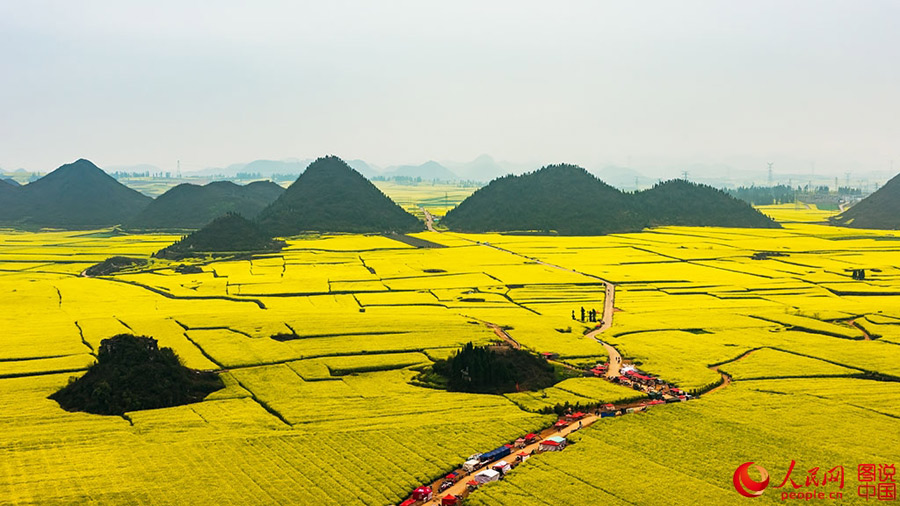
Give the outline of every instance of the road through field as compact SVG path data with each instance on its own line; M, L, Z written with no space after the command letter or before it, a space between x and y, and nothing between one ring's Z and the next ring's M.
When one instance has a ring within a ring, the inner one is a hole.
M538 441L523 448L517 448L507 457L503 459L510 463L515 462L516 455L523 452L529 455L539 449L540 442L550 437L555 436L567 437L573 432L590 425L601 418L592 414L584 417L580 422L574 421L567 426L558 430L553 428L547 429L541 432ZM443 492L439 492L438 488L443 480L437 480L432 486L434 493L433 499L424 504L437 505L441 503L441 498L448 494L456 496L465 495L467 488L467 482L471 480L473 476L491 467L487 466L468 475L461 477L458 482Z
M425 208L420 206L425 216L426 220L426 227L428 231L432 232L436 232L433 226L434 222L433 215Z

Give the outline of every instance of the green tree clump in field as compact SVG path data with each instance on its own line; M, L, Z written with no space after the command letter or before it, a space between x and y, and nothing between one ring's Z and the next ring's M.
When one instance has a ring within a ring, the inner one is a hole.
M730 189L726 190L728 194L751 205L768 205L792 203L796 201L797 195L797 189L791 187L786 185L777 185L768 187L763 186L759 187L755 186L746 187L742 186L735 189Z
M505 393L530 390L537 390L551 386L559 381L555 368L543 358L526 351L509 348L495 350L488 347L478 347L469 342L454 355L445 360L439 360L432 366L433 372L447 379L447 388L452 391L479 393Z
M96 363L82 376L50 396L65 410L107 415L120 415L130 411L164 408L198 402L212 392L225 387L216 373L192 370L184 366L171 348L159 348L155 339L149 337L120 334L101 342Z

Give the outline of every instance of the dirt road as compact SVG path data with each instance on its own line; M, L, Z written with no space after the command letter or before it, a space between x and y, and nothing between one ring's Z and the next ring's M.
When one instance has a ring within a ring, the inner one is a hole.
M594 339L606 349L609 357L607 373L606 374L606 378L611 379L621 376L622 358L619 352L611 345L605 342L598 337L605 329L601 326L586 334L585 337Z
M425 224L428 231L435 232L434 226L434 219L432 214L428 210L421 206L420 206L425 216L426 220Z
M506 342L510 344L514 349L520 349L521 345L514 339L503 329L499 326L495 324L491 323L487 323L487 326L493 330L495 334Z
M724 372L719 371L719 367L742 360L748 356L762 348L755 348L747 351L734 359L709 367L709 369L718 373L722 378L723 382L718 386L706 392L704 395L713 393L730 385L732 381L732 377Z
M579 421L574 421L566 427L558 430L554 429L547 429L541 432L539 441L520 449L516 448L509 456L502 459L510 463L514 461L518 453L523 452L528 454L538 449L541 441L553 436L557 436L566 437L573 432L579 429ZM490 465L487 466L461 478L458 482L448 489L442 492L438 492L438 487L443 480L439 480L433 484L434 498L425 504L436 505L440 504L441 498L449 494L456 496L464 495L467 490L467 482L474 479L474 475L486 469L490 469ZM597 416L592 414L583 418L581 421L582 428L587 427L601 418ZM526 461L519 465L527 465Z

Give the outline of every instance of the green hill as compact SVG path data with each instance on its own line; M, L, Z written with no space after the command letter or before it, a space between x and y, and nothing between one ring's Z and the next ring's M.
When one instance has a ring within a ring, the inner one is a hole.
M781 228L779 224L744 202L733 197L722 191L706 185L693 183L680 179L674 179L656 185L651 189L634 194L634 198L641 212L646 215L651 226L675 225L680 226L708 226L758 228Z
M844 212L830 220L833 225L858 228L885 229L893 230L900 229L900 173L876 191Z
M88 160L81 159L73 163L62 166L38 180L18 188L13 188L14 192L0 192L0 224L11 226L32 227L51 227L73 229L85 229L105 227L125 223L145 208L152 199L121 184Z
M243 253L278 251L285 245L283 241L274 240L267 234L260 230L258 225L236 214L229 213L214 220L201 229L196 231L153 255L159 258L179 259L196 255L211 254Z
M547 166L537 171L518 176L509 175L496 179L479 190L446 214L441 223L451 229L466 232L517 231L552 231L565 235L593 235L640 230L647 225L646 219L637 211L631 198L627 195L601 181L579 166L565 164Z
M306 232L340 232L357 233L412 232L424 229L423 223L408 213L386 196L364 177L335 155L316 159L305 171L278 199L260 213L258 221L264 229L277 236L288 236Z
M659 184L652 189L634 194L623 193L600 180L582 168L572 165L562 164L547 166L537 171L519 176L508 175L497 179L477 191L444 216L441 223L453 230L465 232L542 232L566 235L595 235L638 231L646 227L668 225L774 228L781 226L746 204L714 188L679 180L674 180Z
M253 182L243 187L228 181L218 181L202 186L190 184L182 184L172 188L158 197L126 225L130 228L149 229L199 229L216 218L227 213L236 213L253 219L260 211L273 202L284 192L284 188L270 181Z

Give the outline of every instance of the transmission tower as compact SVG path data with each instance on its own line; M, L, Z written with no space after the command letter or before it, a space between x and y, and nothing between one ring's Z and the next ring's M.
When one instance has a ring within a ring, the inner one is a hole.
M774 162L767 162L768 166L768 184L770 187L773 186L773 168Z
M682 175L684 180L687 181L688 179L688 171L684 170L683 172L682 170Z

